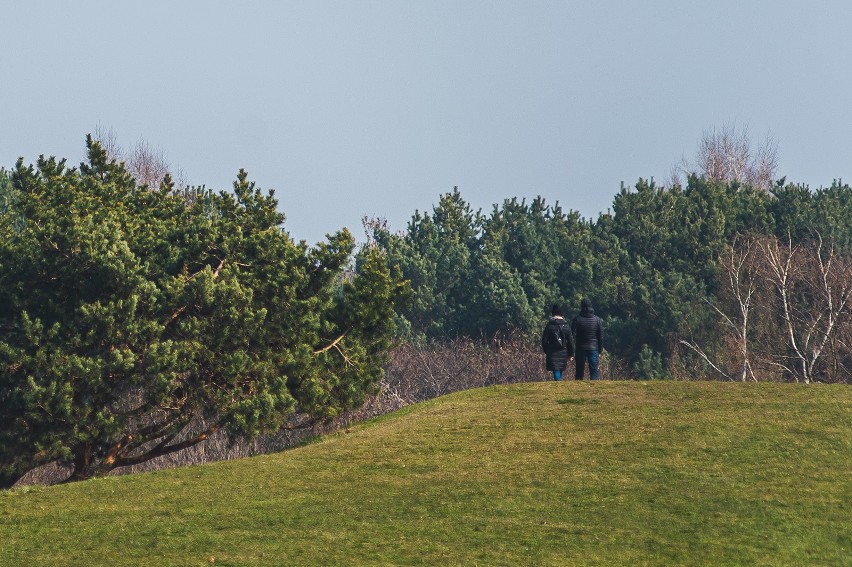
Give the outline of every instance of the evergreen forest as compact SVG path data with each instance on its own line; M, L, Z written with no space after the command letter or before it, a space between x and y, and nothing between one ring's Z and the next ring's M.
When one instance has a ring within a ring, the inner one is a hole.
M847 382L852 364L852 320L848 304L852 290L852 188L838 181L817 191L782 179L765 188L691 174L683 185L660 186L642 178L632 187L622 186L608 211L591 220L543 199L506 199L487 213L472 210L457 188L441 197L429 213L415 212L405 230L394 233L381 218L366 221L369 247L380 248L411 284L414 297L398 313L399 332L413 341L442 341L465 337L487 340L521 335L533 342L554 303L575 315L582 298L589 298L606 325L605 347L623 376L643 379L702 378L744 381Z

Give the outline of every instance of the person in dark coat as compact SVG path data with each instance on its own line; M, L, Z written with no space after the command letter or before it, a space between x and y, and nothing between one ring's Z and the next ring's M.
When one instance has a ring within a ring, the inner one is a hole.
M582 299L580 313L572 320L571 328L576 344L576 366L575 379L582 380L584 376L584 366L588 363L591 380L599 380L599 361L604 349L604 336L602 320L595 313L591 303L588 299Z
M567 367L569 360L573 360L574 354L574 343L570 328L558 305L553 305L550 318L542 334L541 345L543 351L546 355L546 370L553 372L555 381L560 381L563 372Z

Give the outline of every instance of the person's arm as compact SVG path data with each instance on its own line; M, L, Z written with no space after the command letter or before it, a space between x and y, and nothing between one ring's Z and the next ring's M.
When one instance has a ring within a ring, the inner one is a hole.
M604 336L602 320L598 318L597 332L597 336L598 348L600 354L602 354L604 350Z
M566 324L563 327L566 343L566 347L568 351L568 357L573 359L575 353L575 343L573 333L570 326Z
M542 351L546 353L547 351L547 347L546 349L547 343L546 344L547 332L547 327L546 325L542 333L541 344Z

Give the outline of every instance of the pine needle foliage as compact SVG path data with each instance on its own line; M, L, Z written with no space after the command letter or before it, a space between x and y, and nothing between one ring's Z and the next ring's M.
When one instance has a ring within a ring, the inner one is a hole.
M0 216L0 487L9 486L29 469L54 460L73 467L72 480L102 475L115 468L135 464L199 443L220 429L248 438L280 428L295 411L319 421L361 403L380 381L382 357L392 331L393 306L406 289L375 250L357 277L343 278L356 242L345 228L315 247L294 243L286 232L272 191L263 194L241 169L231 192L204 192L188 201L167 176L157 189L138 185L122 163L111 160L97 142L87 137L88 160L78 168L67 167L65 160L41 157L34 166L17 162Z

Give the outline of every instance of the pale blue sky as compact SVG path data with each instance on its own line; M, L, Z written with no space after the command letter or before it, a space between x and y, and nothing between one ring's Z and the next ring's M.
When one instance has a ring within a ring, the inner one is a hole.
M191 183L229 189L240 166L263 188L275 188L292 237L312 242L345 225L361 238L361 216L385 216L395 229L403 229L415 209L426 210L455 185L476 209L513 197L541 196L592 217L608 208L622 181L631 185L640 177L664 179L681 156L692 157L703 130L733 124L747 128L757 142L770 134L778 142L781 175L817 188L839 177L852 181L852 3L844 1L598 2L351 1L255 2L175 1L114 2L2 2L0 43L0 165L11 167L19 155L31 163L42 153L67 157L74 165L83 159L85 134L101 124L129 148L140 138L163 150Z

